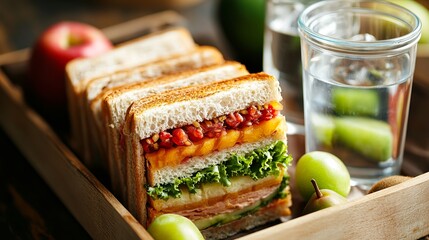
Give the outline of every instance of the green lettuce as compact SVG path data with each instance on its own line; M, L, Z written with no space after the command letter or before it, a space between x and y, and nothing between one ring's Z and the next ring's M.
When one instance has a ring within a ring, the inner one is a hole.
M282 141L277 141L267 146L254 150L246 154L240 155L234 154L227 160L217 165L210 166L196 173L189 177L175 179L173 182L154 186L146 186L148 195L155 199L167 199L171 197L177 198L181 196L181 188L186 187L190 193L194 193L205 183L220 183L224 186L231 186L230 178L237 176L248 176L255 180L261 179L271 175L279 176L282 168L286 168L292 161L292 157L287 154L287 145Z

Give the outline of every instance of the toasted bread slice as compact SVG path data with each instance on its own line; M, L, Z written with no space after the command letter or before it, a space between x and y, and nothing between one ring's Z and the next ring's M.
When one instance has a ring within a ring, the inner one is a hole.
M141 65L167 58L173 55L188 53L197 47L189 31L183 28L174 28L142 37L123 44L104 54L95 57L75 59L68 63L66 67L66 86L68 99L70 120L71 122L72 147L81 155L82 159L87 165L91 166L88 149L84 148L89 145L85 143L86 139L86 129L82 127L86 123L80 110L84 109L84 104L81 97L87 83L94 78L110 74L119 70L131 68Z
M278 80L271 76L265 73L256 73L247 75L240 77L202 86L190 87L177 91L173 91L160 95L156 95L134 102L128 114L126 126L133 126L133 130L126 134L136 134L142 139L149 137L153 134L158 133L164 130L191 123L195 121L202 121L208 119L212 119L235 111L244 109L253 103L262 105L274 101L280 102L282 98ZM163 120L168 117L168 121Z

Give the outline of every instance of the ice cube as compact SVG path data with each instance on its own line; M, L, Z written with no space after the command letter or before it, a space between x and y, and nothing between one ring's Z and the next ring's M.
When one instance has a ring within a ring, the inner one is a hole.
M351 41L367 41L365 42L375 41L377 40L373 35L366 33L362 34L358 34L350 38Z
M351 62L346 65L338 66L336 68L336 73L335 78L336 76L338 82L344 83L348 85L359 86L371 86L379 84L383 81L383 77L381 72L377 71L373 66L369 65L369 63L363 61L361 62Z

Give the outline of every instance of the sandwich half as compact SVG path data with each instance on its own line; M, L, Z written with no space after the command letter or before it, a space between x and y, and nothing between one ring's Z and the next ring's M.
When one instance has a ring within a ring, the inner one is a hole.
M208 46L200 46L189 52L172 56L168 58L142 65L134 68L116 72L106 76L95 78L89 81L83 93L84 109L81 113L86 120L86 125L82 126L83 130L89 133L85 136L89 139L84 142L89 144L88 148L92 159L105 159L108 157L103 153L107 152L103 134L102 122L101 113L101 102L105 96L107 96L112 89L116 89L128 84L132 84L138 82L150 81L155 78L188 70L219 64L224 62L223 56L216 48ZM103 161L100 161L101 166L104 167Z
M157 216L166 213L180 214L192 220L207 238L223 238L234 234L242 230L254 227L290 214L291 199L288 182L287 168L292 159L287 153L286 130L286 119L281 114L281 95L278 81L273 77L264 73L247 75L206 85L188 87L166 92L136 101L129 107L123 130L125 141L128 196L128 208L145 227Z
M108 168L111 180L113 191L124 200L126 199L126 173L124 168L125 156L125 151L123 141L122 130L125 119L127 109L133 102L156 94L161 94L165 91L198 84L205 84L246 75L248 72L242 64L229 61L224 63L192 70L185 71L175 74L164 76L144 82L137 83L111 89L99 96L101 101L95 101L91 104L93 116L97 121L101 120L100 125L104 127L102 132L104 133L102 140L105 139L108 162Z
M91 165L87 141L85 123L86 120L81 112L84 107L84 103L82 99L82 94L86 88L86 84L92 79L98 77L107 75L120 70L132 68L141 65L167 58L174 55L187 53L195 49L196 45L190 33L184 28L175 28L147 35L143 37L130 41L118 46L114 49L98 56L89 58L81 58L73 60L66 65L66 84L71 126L72 145L87 165Z

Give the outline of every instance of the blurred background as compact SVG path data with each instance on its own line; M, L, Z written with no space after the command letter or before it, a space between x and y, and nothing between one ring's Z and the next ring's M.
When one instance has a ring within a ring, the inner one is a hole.
M63 0L59 1L53 0L0 0L0 54L25 48L31 47L40 33L49 26L59 21L68 20L85 22L99 28L104 28L128 21L137 19L150 14L166 10L172 10L183 16L183 21L177 21L178 24L187 26L198 43L216 46L223 52L226 58L236 60L245 64L251 72L257 72L262 70L262 57L264 22L265 0ZM402 5L407 5L414 0L389 0ZM429 0L415 0L428 8L429 8ZM418 14L422 11L413 7L412 11ZM429 22L429 16L426 17L423 22ZM423 28L423 32L429 33L429 29Z
M184 21L178 22L178 24L187 26L193 35L197 43L216 46L224 53L227 58L244 62L253 72L262 70L262 51L264 7L264 0L159 0L155 1L141 0L64 0L60 1L52 0L0 0L0 54L25 48L31 47L39 34L49 26L59 21L68 20L85 22L100 28L104 28L165 10L173 10L182 16Z

